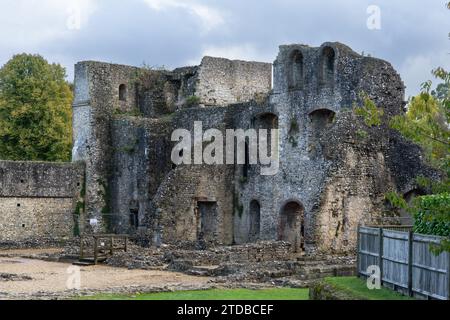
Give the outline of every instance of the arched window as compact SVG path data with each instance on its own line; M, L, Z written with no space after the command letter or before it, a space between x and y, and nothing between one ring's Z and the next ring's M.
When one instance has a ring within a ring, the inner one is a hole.
M335 65L335 61L336 55L334 49L330 47L324 47L322 51L321 57L320 74L319 76L321 84L324 85L328 84L331 85L334 83Z
M305 238L304 229L304 207L300 204L296 202L288 202L282 209L280 213L279 224L278 240L283 241L289 242L293 246L295 251L304 250L304 236Z
M326 128L331 124L332 124L335 118L335 112L331 110L323 108L324 109L319 109L312 112L309 115L310 120L311 120L313 131L318 132Z
M278 129L278 116L272 113L264 113L257 115L254 119L254 125L255 129Z
M249 219L249 234L248 238L249 242L255 242L259 240L260 234L260 212L261 208L259 202L255 200L254 200L250 202Z
M126 101L127 99L127 88L125 84L121 84L119 87L119 100L122 101Z
M302 53L298 50L296 50L291 53L289 61L288 78L288 85L290 90L301 89L303 85L303 57Z

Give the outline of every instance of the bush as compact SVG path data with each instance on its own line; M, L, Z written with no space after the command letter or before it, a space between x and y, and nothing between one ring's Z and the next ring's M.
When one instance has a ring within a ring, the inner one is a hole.
M450 221L448 218L448 214L450 211L450 193L443 193L441 194L424 196L417 198L417 207L415 215L415 222L414 231L417 233L440 236L446 237L450 237Z

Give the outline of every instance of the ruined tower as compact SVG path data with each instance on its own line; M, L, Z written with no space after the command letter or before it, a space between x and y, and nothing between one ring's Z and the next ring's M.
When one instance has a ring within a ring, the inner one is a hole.
M97 227L87 224L82 228L87 232L129 232L147 238L149 243L204 243L227 244L253 242L261 240L283 240L292 243L296 250L344 252L354 250L357 224L396 223L402 222L386 207L384 195L391 190L405 194L416 189L415 179L418 175L433 176L434 172L420 161L420 148L407 142L387 126L389 117L404 112L404 86L398 74L387 61L359 55L341 43L326 43L317 48L301 45L283 45L273 65L273 85L272 89L272 65L266 63L235 61L219 58L205 57L199 66L182 68L171 71L152 70L94 62L83 62L76 65L74 116L74 160L86 161L86 218L99 220ZM172 131L182 128L193 131L194 121L201 121L204 129L215 128L225 133L227 129L279 129L280 168L277 174L267 177L260 174L260 165L175 165L169 160L174 143L171 139ZM371 127L353 113L353 106L362 104L361 93L366 94L384 113L381 125Z

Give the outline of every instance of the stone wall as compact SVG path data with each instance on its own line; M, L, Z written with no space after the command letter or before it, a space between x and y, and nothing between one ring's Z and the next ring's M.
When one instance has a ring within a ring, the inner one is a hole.
M138 232L145 235L149 243L203 242L205 231L210 242L221 244L243 243L261 240L282 240L292 236L294 250L345 252L354 251L357 224L383 222L386 216L395 214L385 209L384 195L390 191L406 193L417 187L415 178L419 175L435 178L439 175L421 161L421 150L388 128L389 117L404 112L404 86L398 74L387 61L359 55L341 43L325 43L317 48L294 44L282 46L274 65L274 87L271 91L271 65L266 63L235 61L218 58L205 57L200 66L153 72L146 78L148 83L136 83L136 74L149 71L137 68L93 62L78 63L76 67L74 115L74 160L86 160L86 214L100 220L99 228L90 231ZM261 176L260 166L227 165L219 166L195 165L172 165L170 155L173 144L169 138L174 129L186 129L192 132L195 121L202 121L204 129L215 128L224 133L226 129L279 129L280 168L276 175ZM370 128L351 111L355 105L362 105L360 93L364 92L384 111L381 126ZM285 231L286 217L295 211L295 230ZM124 85L128 88L121 94L120 88ZM201 217L211 215L205 220Z
M120 116L115 118L112 124L112 142L114 146L112 164L112 174L109 180L110 187L111 211L114 221L113 232L124 233L133 233L147 226L147 218L153 211L152 201L160 185L172 168L170 158L171 148L169 124L164 120L140 118L125 116Z
M205 203L215 206L215 212L212 221L213 234L204 236L211 242L218 244L232 244L233 240L233 181L234 166L218 165L186 165L175 166L164 179L153 199L153 204L155 208L154 214L149 217L149 226L155 236L160 238L163 243L174 243L178 241L190 241L194 243L201 239L202 221L202 214L198 204ZM174 116L172 123L172 128L183 129L193 133L194 121L202 121L203 130L214 128L224 132L226 125L228 109L219 107L184 109Z
M246 221L252 201L259 201L261 220L260 239L265 240L280 238L280 224L285 206L292 202L304 208L303 236L307 252L321 251L346 252L354 250L356 241L356 228L359 223L382 223L385 211L384 195L390 191L405 193L416 187L415 176L422 175L435 178L437 174L422 162L420 150L387 127L387 118L403 112L404 87L399 76L389 63L378 59L360 56L344 45L337 43L325 43L319 48L297 45L281 46L279 54L274 64L274 91L268 102L260 104L248 104L234 111L234 127L251 128L253 119L260 114L269 113L278 118L280 133L280 169L278 174L273 176L260 176L259 166L252 166L246 179L242 178L242 168L236 168L236 193L239 199L239 209L235 213L235 238L238 243L245 242ZM381 127L368 128L361 119L353 115L352 109L354 105L362 105L359 94L364 91L385 113ZM406 169L401 160L406 153L408 159L415 159L414 171ZM325 53L333 50L332 61L322 64ZM298 234L302 233L299 227Z
M204 57L198 71L198 82L196 88L196 94L200 99L202 104L206 105L225 106L234 103L245 102L254 99L259 94L266 94L271 90L272 72L272 65L268 63L240 61L238 60L231 60L220 58Z
M36 241L52 239L56 240L73 236L75 228L74 214L79 196L83 187L84 167L81 163L66 164L35 162L20 162L0 161L0 243L15 243L29 241Z

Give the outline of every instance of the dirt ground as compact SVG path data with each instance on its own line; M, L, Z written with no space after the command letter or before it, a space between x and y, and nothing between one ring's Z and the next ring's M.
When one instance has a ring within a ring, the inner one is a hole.
M77 282L72 281L76 272L71 263L50 262L26 258L27 256L51 252L56 249L46 250L40 250L26 250L0 251L0 299L22 299L45 298L57 299L80 294L90 294L104 292L138 292L142 290L151 291L166 291L180 288L191 289L200 288L207 285L210 279L206 277L195 277L173 272L161 271L133 270L103 266L80 267L80 291L72 291L68 289L67 283L72 284Z

